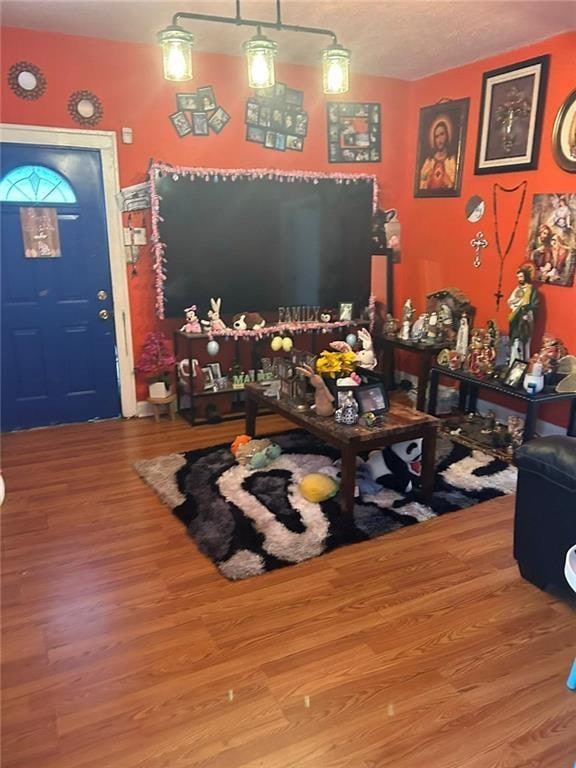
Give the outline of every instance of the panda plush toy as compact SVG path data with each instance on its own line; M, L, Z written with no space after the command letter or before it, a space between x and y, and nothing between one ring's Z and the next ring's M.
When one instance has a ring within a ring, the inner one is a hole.
M419 480L421 475L422 439L416 439L397 443L380 450L371 451L367 462L374 480L380 485L402 493L409 493L413 488L414 481Z

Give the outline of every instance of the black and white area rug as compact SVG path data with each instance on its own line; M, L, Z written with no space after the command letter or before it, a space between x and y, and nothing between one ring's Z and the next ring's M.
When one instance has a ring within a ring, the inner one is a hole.
M237 464L227 445L179 454L171 454L137 462L134 468L182 522L202 553L212 560L223 575L232 580L242 579L313 558L341 546L365 540L506 494L514 492L516 487L516 470L502 460L440 438L437 449L437 471L434 494L429 506L419 502L413 492L402 493L407 477L388 474L379 479L378 488L361 493L356 499L353 521L341 516L338 496L321 503L306 502L298 490L300 480L307 474L320 471L337 460L340 453L305 432L295 430L270 438L281 446L283 453L264 470L253 470Z

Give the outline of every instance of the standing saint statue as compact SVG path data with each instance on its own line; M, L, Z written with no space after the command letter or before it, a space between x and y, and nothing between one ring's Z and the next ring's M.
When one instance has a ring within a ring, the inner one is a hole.
M517 360L529 361L530 357L530 347L534 324L534 315L539 303L539 296L536 288L532 281L532 272L529 266L521 266L516 273L518 285L511 293L507 302L510 309L509 320L510 352L510 365Z

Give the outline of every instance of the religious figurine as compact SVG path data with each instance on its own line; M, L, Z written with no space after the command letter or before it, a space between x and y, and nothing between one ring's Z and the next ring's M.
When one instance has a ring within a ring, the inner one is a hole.
M389 336L396 336L398 332L399 326L399 321L395 318L394 318L390 312L388 312L384 323L383 330L384 335Z
M498 330L495 321L492 319L488 319L486 327L487 332L490 337L492 345L495 346L498 338Z
M534 313L538 306L539 302L538 292L532 281L533 277L531 267L527 265L519 268L516 274L518 282L517 286L510 295L507 302L511 311L509 317L509 333L511 346L510 365L517 360L529 361L530 356L530 346L534 325Z
M448 304L442 302L438 311L439 333L442 339L451 340L454 338L454 320L452 311Z
M410 335L412 340L417 342L423 339L427 332L428 327L429 317L428 313L422 313L413 324Z
M468 350L469 336L469 327L467 315L463 314L460 319L459 328L457 334L455 351L464 358L466 355Z
M548 333L544 333L542 343L541 349L530 358L530 363L541 363L543 374L553 373L556 369L558 360L562 357L567 354L567 349L561 340L552 336Z
M439 333L438 314L435 310L430 315L429 319L428 324L425 341L432 343L436 341L438 337Z

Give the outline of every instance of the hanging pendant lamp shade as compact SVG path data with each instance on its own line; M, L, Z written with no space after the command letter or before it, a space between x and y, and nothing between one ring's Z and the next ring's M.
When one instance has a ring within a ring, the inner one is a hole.
M192 57L191 53L195 36L178 26L170 26L158 33L157 38L162 50L164 77L167 80L181 82L193 79Z
M323 83L323 93L330 95L342 94L349 92L349 79L350 51L337 43L334 43L327 48L321 51Z
M244 43L243 47L246 55L248 70L249 87L254 88L267 88L275 85L275 76L274 61L278 48L277 44L260 33L260 29L258 29L258 33L252 38Z

